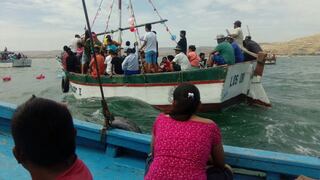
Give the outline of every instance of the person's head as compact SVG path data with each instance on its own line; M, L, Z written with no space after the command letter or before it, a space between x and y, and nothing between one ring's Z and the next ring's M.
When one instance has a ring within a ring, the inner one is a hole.
M151 24L146 24L145 27L145 31L149 32L153 29L152 28Z
M69 49L70 49L66 44L63 48L63 49L66 53L68 50Z
M75 38L80 38L80 35L79 34L75 34Z
M196 49L195 45L190 45L188 49L190 50L188 51L193 51L191 52L196 51Z
M182 83L174 90L173 95L173 100L172 109L170 113L169 112L170 117L176 120L181 121L185 121L189 120L192 115L195 114L199 107L201 103L200 98L200 93L198 89L195 85L188 83Z
M186 36L186 31L185 30L181 30L180 32L180 36L181 38L185 38Z
M164 62L168 60L168 58L167 57L163 57L162 60L162 62Z
M85 40L89 39L90 37L90 35L89 30L86 30L85 33Z
M51 170L50 168L64 166L67 160L75 156L76 142L75 140L76 136L76 131L73 124L72 116L66 106L51 100L40 98L33 97L17 108L13 116L11 128L14 144L13 153L18 162L22 164L28 170L35 168Z
M201 52L199 55L199 56L201 59L205 59L205 53Z
M94 46L94 49L95 53L100 53L100 47L98 46Z
M238 20L234 22L234 28L242 27L241 26L241 21Z
M246 35L245 40L251 40L251 36L247 36Z
M223 34L218 34L216 37L216 39L218 44L225 41L226 38L225 37Z
M167 57L170 62L172 62L174 58L174 56L172 55L168 55Z
M81 42L77 42L77 48L82 48L83 47L83 43Z
M234 41L233 37L231 36L227 36L226 40L230 43L233 43Z
M98 40L97 37L96 33L94 32L92 32L92 37L94 41Z
M178 45L177 44L176 48L174 48L176 54L178 54L182 52L182 48Z

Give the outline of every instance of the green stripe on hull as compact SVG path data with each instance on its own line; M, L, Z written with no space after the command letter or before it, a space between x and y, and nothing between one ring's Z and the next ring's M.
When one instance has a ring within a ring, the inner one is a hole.
M227 73L227 67L216 67L212 68L204 69L185 71L165 73L145 74L132 75L128 76L118 75L111 78L107 76L101 76L102 84L138 84L153 83L151 84L158 83L176 83L194 81L200 81L221 80L225 80ZM91 84L96 84L98 83L97 79L92 78L90 75L86 75L71 73L66 72L67 75L71 81L80 83Z

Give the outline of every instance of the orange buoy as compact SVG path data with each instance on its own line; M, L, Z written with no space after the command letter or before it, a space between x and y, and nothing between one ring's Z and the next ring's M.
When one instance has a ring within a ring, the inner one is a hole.
M40 74L40 75L35 78L39 80L45 79L45 76L42 74Z
M1 79L5 82L10 81L11 81L11 77L10 76L6 76Z

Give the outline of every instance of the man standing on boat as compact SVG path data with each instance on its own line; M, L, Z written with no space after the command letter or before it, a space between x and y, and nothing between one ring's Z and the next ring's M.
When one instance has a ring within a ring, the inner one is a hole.
M181 48L183 53L186 55L187 55L187 42L186 35L186 31L182 30L180 32L180 39L177 45Z
M147 24L146 23L145 28L146 33L143 39L144 42L140 49L140 52L144 47L145 49L145 58L147 65L146 73L150 73L152 68L154 68L154 72L158 72L157 52L157 38L155 33L151 31L152 27L151 24Z
M235 42L236 42L242 50L243 46L243 33L241 27L241 21L238 20L234 22L234 29L232 33L230 34L229 35L234 38Z

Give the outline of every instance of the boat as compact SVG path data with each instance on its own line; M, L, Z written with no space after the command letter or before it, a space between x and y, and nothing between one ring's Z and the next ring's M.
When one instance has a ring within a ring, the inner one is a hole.
M247 102L257 104L263 106L270 107L271 103L261 83L265 59L265 55L262 53L259 59L254 61L249 61L228 66L219 66L211 68L185 71L162 73L143 74L126 76L122 75L116 75L111 77L107 76L101 76L103 90L106 97L122 97L124 96L139 99L163 111L167 111L171 108L172 100L172 94L174 89L178 84L187 82L195 84L200 91L202 98L202 105L199 111L218 111L237 103L242 102ZM98 80L88 75L67 72L63 69L65 72L65 76L62 80L62 91L67 92L70 90L77 99L86 98L100 97L100 92ZM122 31L136 29L144 25L134 25L127 28L121 28L121 17L119 29L97 33L97 36L120 31L119 35L121 40ZM168 28L165 24L165 20L160 15L160 21L150 23L153 24L160 23L165 25L166 30L170 32ZM156 12L155 6L149 1ZM129 7L132 8L131 1ZM131 18L135 19L134 14ZM63 62L61 59L57 61Z
M277 59L275 54L268 54L266 58L265 64L269 65L273 65L276 64L276 59Z
M91 171L95 179L128 179L132 180L139 179L143 179L145 164L145 160L150 150L151 135L143 134L117 129L108 129L106 138L103 138L101 133L104 126L74 119L74 123L77 130L77 154L79 158L83 160ZM320 158L314 157L253 149L224 145L225 157L226 163L230 165L234 172L234 180L240 179L259 180L265 179L280 180L291 180L301 175L316 179L320 179ZM11 104L0 102L0 179L30 179L28 172L20 165L19 165L12 154L13 140L10 132L11 118L17 106Z
M7 51L2 51L4 52L0 52L0 67L4 68L17 67L31 67L32 61L31 59L30 59L22 53L18 53Z

